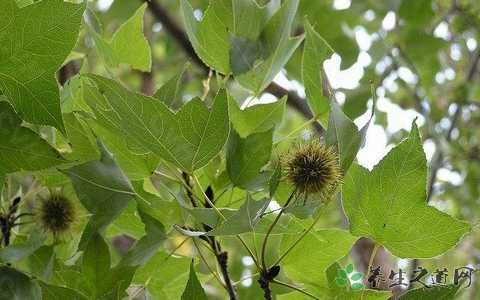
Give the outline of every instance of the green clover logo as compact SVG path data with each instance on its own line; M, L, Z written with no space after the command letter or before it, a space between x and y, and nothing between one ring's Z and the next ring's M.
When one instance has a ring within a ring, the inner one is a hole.
M345 269L339 269L338 271L339 277L335 278L337 285L342 286L347 286L348 283L352 289L356 291L362 290L364 287L362 282L361 279L363 275L362 273L354 273L354 265L350 262Z

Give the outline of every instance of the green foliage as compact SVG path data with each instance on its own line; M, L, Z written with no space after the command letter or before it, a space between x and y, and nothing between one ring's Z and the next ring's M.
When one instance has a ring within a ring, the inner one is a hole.
M122 171L117 165L113 158L106 148L99 141L99 146L101 153L100 159L75 166L63 171L70 178L78 196L82 204L92 215L82 237L83 245L88 242L91 237L95 235L98 230L102 230L116 218L126 207L129 201L133 200L135 193L130 183Z
M332 50L328 44L314 29L308 21L305 26L306 30L306 39L303 52L302 65L302 79L305 86L305 90L307 97L308 104L314 115L321 122L323 126L327 126L328 114L330 108L328 94L324 94L323 80L324 76L323 71L323 62L333 54Z
M206 165L211 159L217 155L225 143L229 132L228 113L228 103L226 91L220 90L214 100L210 111L199 98L195 98L183 106L176 114L171 111L159 100L130 92L115 81L95 75L87 76L96 86L91 85L89 81L84 83L85 94L88 99L90 107L94 110L99 124L105 128L109 128L117 134L128 136L131 149L140 153L152 152L169 162L182 169L190 172Z
M282 299L390 299L392 291L371 290L365 260L380 264L386 278L398 259L416 259L431 270L478 264L476 254L480 167L475 163L479 158L478 74L479 6L475 1L351 1L345 10L340 1L287 0L283 1L249 0L114 1L109 8L101 1L25 0L0 0L0 299L164 299L168 300L213 299ZM468 290L460 283L421 289L413 285L399 299L458 299L461 290L474 300L479 286L475 278ZM41 204L53 194L69 200L72 223L52 233ZM289 159L302 148L297 145L316 145L321 151L302 156L295 165ZM363 157L374 158L385 147L391 150L369 171ZM417 116L409 133L403 123L406 113ZM352 76L341 81L331 71L337 67ZM374 258L370 250L371 243L382 253ZM302 181L314 188L298 188ZM465 238L467 247L456 247Z
M241 85L257 94L263 90L273 79L286 63L303 39L303 36L291 38L290 35L299 0L287 0L278 11L266 22L266 9L259 7L253 0L243 1L232 1L226 0L212 1L202 20L198 22L195 18L193 9L188 0L182 0L181 5L187 32L190 40L198 56L211 68L221 73L226 74L232 73ZM216 45L212 49L211 45Z
M8 267L0 267L0 283L2 287L0 294L0 299L31 299L33 300L42 299L42 292L38 284L32 280L26 275L12 268Z
M285 97L273 103L254 105L241 110L236 102L230 97L229 108L230 120L237 133L243 138L244 138L254 133L262 132L277 126L281 123L284 117L285 109L287 98Z
M456 299L455 296L461 287L461 284L456 285L450 284L452 285L441 286L437 286L426 288L426 287L414 289L409 291L401 296L400 299L402 300L425 299L440 299L445 300L452 299Z
M183 300L204 300L208 299L195 273L194 267L193 264L193 260L190 266L190 272L189 279L186 286L181 298Z
M98 35L94 35L98 44L99 50L108 65L115 67L121 63L125 63L130 65L134 68L141 71L150 71L151 67L151 52L149 44L143 34L143 21L146 4L139 7L132 17L125 22L114 34L111 40L107 40ZM131 51L131 49L135 49L135 51Z
M64 61L72 49L77 39L81 17L85 8L84 4L77 5L59 0L52 0L40 1L20 9L14 0L1 0L2 11L0 15L0 44L3 45L0 49L0 90L24 120L32 123L50 125L64 132L64 127L60 107L59 94L54 74Z
M47 142L30 129L21 126L22 121L9 104L5 102L0 102L0 136L2 143L0 150L0 177L5 174L23 170L34 171L56 166L66 162L55 148L51 147Z
M271 155L273 130L268 130L264 132L253 133L245 138L241 138L235 130L231 131L227 147L226 159L227 161L227 170L230 179L234 185L246 189L254 189L262 185L265 174L260 174L260 171L265 164L269 161Z
M302 242L302 246L293 249L284 261L283 266L287 275L298 282L302 282L311 286L313 290L328 288L328 281L326 271L331 264L347 255L353 245L358 238L353 236L347 231L336 229L324 229L310 232ZM280 248L282 253L286 251L298 237L288 235L283 238Z
M404 258L430 258L441 254L453 247L463 236L471 230L471 226L465 222L459 221L433 207L427 205L425 198L426 161L417 127L414 123L410 136L387 154L387 155L371 172L357 165L353 166L347 175L343 189L344 205L345 212L349 220L351 232L356 235L367 236L384 246L396 256Z
M358 130L357 126L348 118L336 103L332 103L329 118L329 124L326 136L326 143L335 146L340 157L340 164L344 172L346 172L354 160L358 151L364 142L367 128L368 130L369 122L362 129Z

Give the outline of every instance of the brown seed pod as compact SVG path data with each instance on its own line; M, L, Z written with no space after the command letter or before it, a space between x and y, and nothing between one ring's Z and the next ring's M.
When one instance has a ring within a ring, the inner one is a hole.
M339 158L336 152L330 147L317 141L312 141L307 143L298 145L294 150L284 156L282 160L287 179L294 185L298 193L307 195L310 194L316 194L321 196L320 199L324 199L331 196L342 180L342 171L339 162Z
M55 236L66 232L73 227L76 217L76 211L74 203L69 199L62 195L53 193L47 199L42 199L36 215L39 223L44 230L51 233Z

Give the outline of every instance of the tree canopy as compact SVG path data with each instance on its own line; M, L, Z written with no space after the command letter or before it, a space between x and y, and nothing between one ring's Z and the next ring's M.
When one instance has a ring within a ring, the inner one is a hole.
M473 0L312 1L308 0L0 0L0 299L283 299L477 299L480 283L474 276L480 262L478 226L480 191L480 2Z

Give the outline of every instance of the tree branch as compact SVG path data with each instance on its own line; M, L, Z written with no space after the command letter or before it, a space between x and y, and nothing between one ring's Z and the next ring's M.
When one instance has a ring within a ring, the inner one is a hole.
M148 3L148 7L150 11L159 22L161 22L165 29L191 59L196 64L197 64L207 75L210 69L197 55L192 46L186 34L180 26L175 21L164 7L159 4L157 0L140 0ZM307 119L314 118L304 98L300 97L297 93L288 90L273 82L263 91L280 98L287 95L288 99L287 103ZM318 122L314 122L314 128L318 133L323 134L325 130Z
M237 300L237 296L235 288L229 274L228 267L228 252L222 251L220 243L216 240L214 236L204 236L203 238L208 244L212 250L214 254L222 275L224 283L224 287L229 295L230 300ZM187 196L190 200L193 207L198 207L192 192L193 188L190 184L190 176L186 172L182 172L182 176L185 183L186 190ZM209 185L204 195L210 199L211 203L215 202L213 191ZM213 229L210 226L206 224L202 224L204 230L208 232ZM205 208L212 208L208 201L205 204Z
M431 200L436 179L438 171L443 164L444 156L443 152L438 148L432 162L431 173L429 180L428 186L427 203ZM462 106L457 102L457 106L454 112L451 116L450 121L450 125L447 131L445 138L447 142L451 142L453 131L462 113ZM478 70L478 66L480 59L480 49L478 49L473 56L471 63L466 75L466 82L472 81L474 78Z

